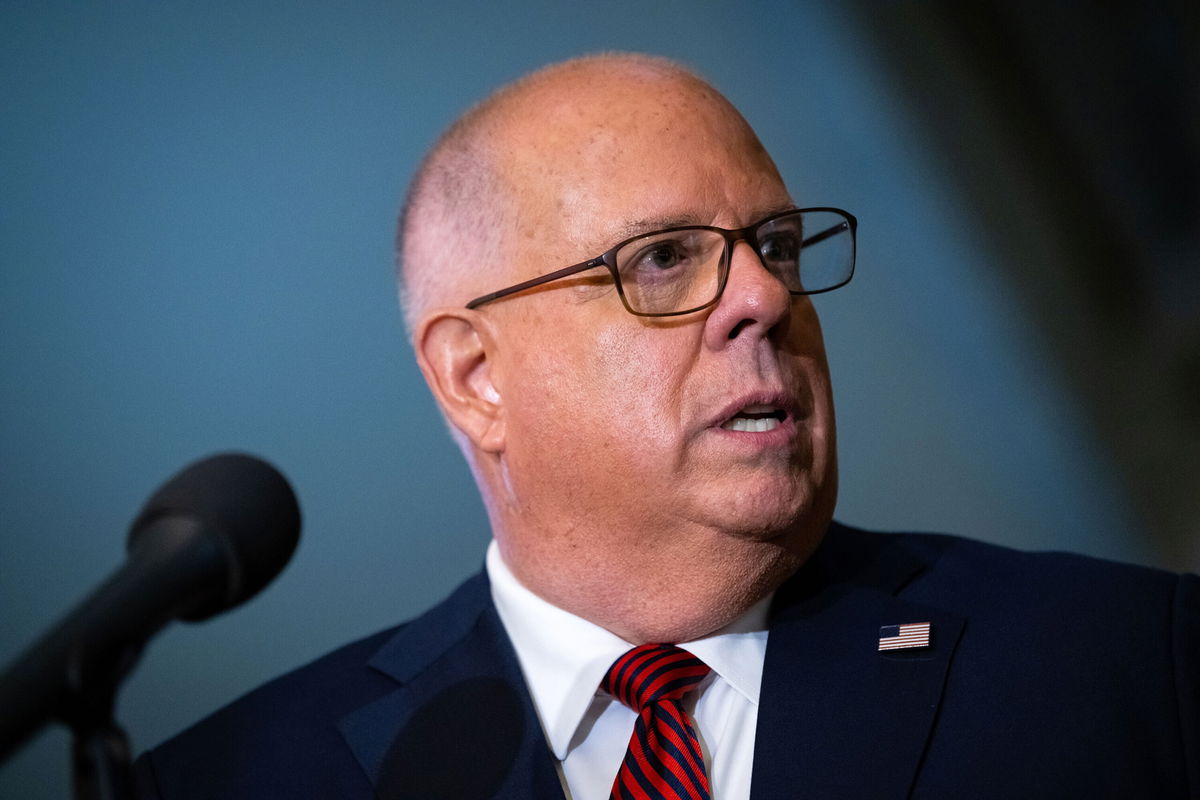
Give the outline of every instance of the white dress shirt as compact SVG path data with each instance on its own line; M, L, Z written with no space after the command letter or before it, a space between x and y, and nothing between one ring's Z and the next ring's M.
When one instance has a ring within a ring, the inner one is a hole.
M503 561L494 540L487 551L486 565L494 603L516 653L548 744L557 762L566 795L571 800L606 800L625 754L637 714L598 688L611 663L634 646L605 629L550 604L520 584ZM705 662L713 670L685 702L703 749L713 800L748 800L749 796L759 694L767 640L766 621L770 595L716 634L679 645Z

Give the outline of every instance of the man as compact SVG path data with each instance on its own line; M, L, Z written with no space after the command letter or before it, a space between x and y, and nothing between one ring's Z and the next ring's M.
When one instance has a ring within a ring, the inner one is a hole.
M845 283L853 268L854 217L833 209L798 210L768 154L736 110L710 86L674 64L643 56L608 55L556 64L508 86L465 115L438 143L415 177L400 232L403 298L418 362L480 486L494 536L485 571L429 613L271 683L142 758L137 775L141 792L154 797L645 797L1185 797L1199 794L1200 581L1071 557L1028 556L947 537L876 535L831 524L836 492L836 453L830 384L820 330L809 296Z

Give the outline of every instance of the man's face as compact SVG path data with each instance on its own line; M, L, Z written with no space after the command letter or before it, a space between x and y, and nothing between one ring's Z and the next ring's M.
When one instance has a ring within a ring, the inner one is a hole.
M756 564L776 549L803 559L815 547L832 513L836 484L833 416L827 367L818 322L808 298L794 298L766 271L748 244L737 243L723 297L712 309L657 320L628 314L603 269L488 305L501 333L491 369L504 403L505 446L501 458L509 515L520 520L500 543L519 578L554 570L584 584L610 567L630 576L660 568L703 576L714 568L744 572L750 581ZM520 195L521 223L509 279L522 280L592 257L631 235L685 223L740 228L793 204L771 161L733 110L685 85L665 94L635 87L606 89L594 103L557 107L532 148L513 156L509 173L532 187ZM737 420L768 418L765 424Z

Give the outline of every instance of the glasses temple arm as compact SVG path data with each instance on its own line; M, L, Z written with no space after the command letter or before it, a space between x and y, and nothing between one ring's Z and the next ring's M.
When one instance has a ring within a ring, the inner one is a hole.
M816 244L849 229L849 224L846 222L841 222L833 226L812 236L805 239L801 242L801 248Z
M465 306L469 309L473 309L486 303L580 272L597 267L607 266L601 257L555 271L505 288L474 299Z

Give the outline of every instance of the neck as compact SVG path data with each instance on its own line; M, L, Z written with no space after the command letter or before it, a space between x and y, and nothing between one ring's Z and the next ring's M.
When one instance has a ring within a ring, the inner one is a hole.
M567 569L564 557L543 547L529 548L500 535L496 537L506 565L521 584L548 602L608 630L630 643L678 643L702 638L726 626L774 590L800 566L804 558L779 545L720 536L709 537L708 543L689 547L685 551L650 557L633 553L606 561L588 560L583 569Z

